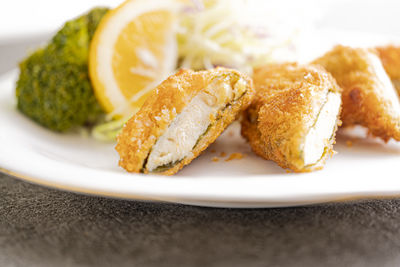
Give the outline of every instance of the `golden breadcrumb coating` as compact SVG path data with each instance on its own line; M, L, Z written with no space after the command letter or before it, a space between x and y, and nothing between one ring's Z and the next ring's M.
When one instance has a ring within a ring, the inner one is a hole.
M322 168L327 156L331 154L337 128L339 111L335 114L336 122L331 138L327 141L322 157L314 164L308 166L304 164L304 158L302 157L305 138L316 121L322 107L327 101L327 94L332 93L337 93L340 102L340 89L333 78L321 66L307 65L299 65L295 63L279 64L269 65L256 69L253 76L256 94L252 103L245 112L242 121L242 134L249 142L254 152L263 158L275 161L279 166L298 172L307 172Z
M392 81L396 89L399 96L400 96L400 46L396 46L390 45L389 46L381 47L377 47L376 49L378 52L380 58L385 69Z
M379 137L386 141L392 138L400 141L400 105L398 97L390 80L383 68L375 49L353 48L342 46L337 46L323 56L315 60L314 63L322 65L335 78L337 82L343 89L342 99L343 105L341 117L344 126L350 126L358 124L367 128L372 135Z
M131 172L137 172L149 173L145 166L147 160L153 147L169 126L194 97L210 84L215 79L221 77L227 77L232 86L240 79L244 81L246 87L244 93L239 97L226 104L225 108L219 111L217 116L210 117L210 124L206 132L198 139L197 143L189 155L184 158L168 169L157 174L171 175L177 172L184 166L188 164L210 145L223 132L226 127L236 119L239 113L249 105L254 95L254 87L250 78L234 70L220 68L211 70L195 72L191 70L181 70L168 78L157 87L155 88L142 107L126 124L117 139L118 143L116 149L120 156L119 165Z

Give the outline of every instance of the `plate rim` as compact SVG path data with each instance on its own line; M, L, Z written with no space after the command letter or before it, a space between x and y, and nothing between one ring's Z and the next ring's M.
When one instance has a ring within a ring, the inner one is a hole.
M42 186L49 189L62 191L70 193L84 194L88 196L137 201L162 203L179 204L203 207L216 208L252 209L300 207L330 203L338 203L377 199L383 199L400 198L400 189L396 192L363 192L356 194L352 193L332 195L331 196L323 195L324 199L304 200L295 202L282 200L278 201L246 201L240 200L208 199L207 200L195 198L191 199L176 199L176 197L154 197L144 196L140 194L135 195L133 194L112 193L105 191L98 191L82 187L67 186L61 183L52 183L46 180L25 175L0 167L0 173L12 178L29 183L33 185Z

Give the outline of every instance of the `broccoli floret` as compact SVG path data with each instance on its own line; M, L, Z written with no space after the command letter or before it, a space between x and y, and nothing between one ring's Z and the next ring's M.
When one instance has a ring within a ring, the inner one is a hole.
M63 132L77 126L93 124L103 112L95 97L89 78L88 67L89 44L98 24L108 9L104 8L95 8L87 14L67 22L45 47L38 50L32 54L20 64L20 74L16 89L17 106L20 111L35 121L44 126L55 131Z

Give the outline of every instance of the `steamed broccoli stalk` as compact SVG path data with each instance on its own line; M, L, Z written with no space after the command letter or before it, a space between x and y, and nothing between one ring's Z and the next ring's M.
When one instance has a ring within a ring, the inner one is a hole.
M88 125L95 123L103 113L101 108L96 99L89 79L88 66L89 45L92 37L101 19L107 11L107 8L95 8L87 14L65 23L64 27L54 36L47 46L38 50L32 54L20 64L20 75L17 83L16 94L18 102L17 106L20 111L38 123L50 129L61 132L66 131L77 126Z

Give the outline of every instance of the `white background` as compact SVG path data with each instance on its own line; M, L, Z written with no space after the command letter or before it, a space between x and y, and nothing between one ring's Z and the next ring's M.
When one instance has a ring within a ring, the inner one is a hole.
M312 0L282 0L278 1L266 0L247 0L251 2L258 1L261 10L265 10L266 15L272 8L281 7L280 16L286 20L290 20L294 13L306 19L312 18L315 22L316 28L336 28L342 30L348 30L378 33L395 34L400 35L400 0L326 0L322 1ZM54 31L62 25L66 20L76 16L95 6L108 6L112 7L118 5L123 0L72 0L68 1L52 0L9 0L3 2L0 12L0 42L10 42L36 35L43 35Z

